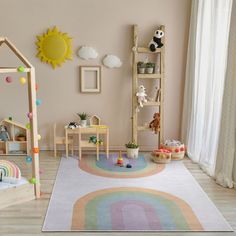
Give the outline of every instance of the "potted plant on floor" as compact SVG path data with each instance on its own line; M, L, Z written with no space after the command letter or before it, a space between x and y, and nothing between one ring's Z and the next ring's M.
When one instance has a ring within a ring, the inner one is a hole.
M77 113L77 114L80 118L80 124L82 127L86 127L87 125L87 114L83 112L84 113Z
M153 74L154 73L155 63L148 62L146 65L146 73L149 74Z
M127 151L127 157L133 159L138 158L139 149L139 145L133 142L128 142L130 143L125 144Z
M144 74L145 72L145 67L146 67L144 62L140 61L137 63L138 74Z

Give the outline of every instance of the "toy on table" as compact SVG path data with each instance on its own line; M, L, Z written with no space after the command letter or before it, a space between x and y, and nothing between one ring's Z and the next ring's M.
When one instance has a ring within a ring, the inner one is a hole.
M132 168L132 165L131 164L127 164L126 167L127 168Z
M72 129L78 128L79 126L77 122L69 122L69 124L65 126L65 128Z
M156 149L158 150L154 150L151 155L152 155L152 160L157 163L164 164L169 163L171 160L171 152L169 150L165 149Z
M150 128L156 133L154 134L157 134L159 129L160 129L160 113L154 113L153 118L154 119L150 122L149 127Z
M120 150L119 154L119 158L118 156L116 165L122 167L124 166L124 161Z
M184 158L186 150L186 146L181 142L177 140L171 139L170 140L166 140L162 145L161 143L161 147L166 149L170 151L171 153L171 159L174 160L180 160Z
M10 137L8 131L7 132L7 127L3 125L0 125L0 141L9 141L10 139Z
M100 139L98 139L98 141L96 136L93 136L89 137L89 143L92 143L98 145L102 145L103 143L104 142Z

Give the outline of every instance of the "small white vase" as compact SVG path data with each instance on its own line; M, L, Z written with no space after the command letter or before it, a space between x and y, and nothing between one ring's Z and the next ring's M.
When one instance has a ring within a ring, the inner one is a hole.
M154 70L154 68L152 67L148 68L146 68L146 73L149 74L153 74Z
M145 72L145 68L139 67L138 70L139 75L140 74L144 74Z
M80 123L81 127L86 127L87 125L87 120L81 120Z
M127 148L127 157L133 159L137 159L138 158L139 148Z

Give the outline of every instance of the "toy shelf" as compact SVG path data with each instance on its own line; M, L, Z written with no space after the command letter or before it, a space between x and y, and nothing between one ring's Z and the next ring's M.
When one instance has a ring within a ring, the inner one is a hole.
M164 140L164 134L163 129L164 125L163 120L164 122L164 84L165 72L164 68L165 68L164 64L165 54L165 39L163 36L162 41L164 45L160 48L157 48L155 52L150 51L150 49L146 47L142 47L138 46L138 26L134 24L133 29L133 46L132 51L133 55L132 72L132 141L136 143L138 142L138 131L149 131L154 132L149 127L142 125L138 125L138 115L140 115L141 111L139 112L137 99L136 94L138 90L139 84L139 79L148 79L151 81L156 78L157 87L159 92L159 99L155 101L149 101L143 104L146 107L156 107L157 111L160 115L160 128L157 133L157 141L159 146ZM151 54L155 54L155 56L160 58L160 65L158 65L160 69L160 73L146 74L139 74L137 69L138 59L140 53ZM165 32L165 26L162 25L158 28L164 32Z
M1 121L0 124L6 126L9 134L10 140L4 141L0 141L0 156L3 155L29 155L29 133L27 129L23 125L19 123L8 119L5 119ZM26 139L24 140L18 140L21 139L17 136L20 134L21 134L21 138Z

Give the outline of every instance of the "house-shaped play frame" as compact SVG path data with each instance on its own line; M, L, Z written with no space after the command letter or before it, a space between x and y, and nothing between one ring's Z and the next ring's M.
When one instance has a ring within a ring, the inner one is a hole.
M37 117L36 96L36 90L35 73L35 69L30 63L16 47L5 37L0 37L0 47L4 44L8 46L8 47L20 60L24 65L24 72L27 73L28 94L29 108L29 112L32 113L32 117L30 120L30 134L31 142L32 162L32 177L35 178L35 194L36 198L40 198L40 188L39 167L38 137L37 122ZM0 67L0 73L19 73L19 72L18 68L12 67Z

